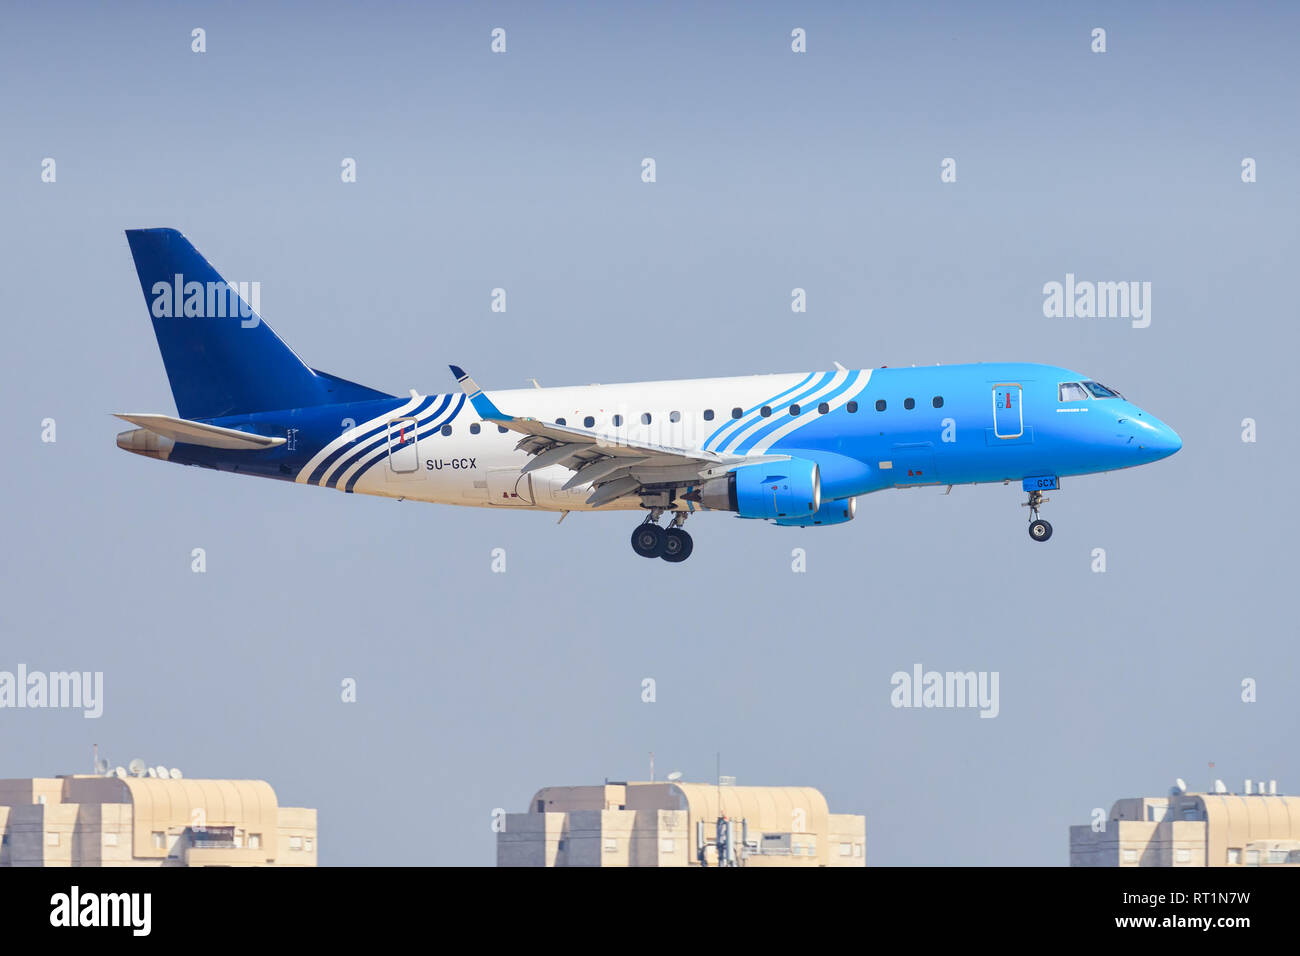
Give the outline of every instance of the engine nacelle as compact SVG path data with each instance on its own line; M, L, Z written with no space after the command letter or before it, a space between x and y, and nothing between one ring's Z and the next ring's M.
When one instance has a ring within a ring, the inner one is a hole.
M796 527L806 527L846 523L854 519L856 512L856 498L849 498L824 502L818 510L812 516L778 519L774 523L781 526Z
M806 519L816 514L821 506L820 493L820 473L817 463L804 459L790 460L741 466L721 477L708 480L689 496L708 509L734 512L745 518L785 519Z

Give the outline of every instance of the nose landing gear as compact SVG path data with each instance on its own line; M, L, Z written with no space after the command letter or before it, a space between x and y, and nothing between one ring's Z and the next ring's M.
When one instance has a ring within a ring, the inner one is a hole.
M688 512L676 512L673 519L667 527L660 527L657 522L663 513L663 509L653 509L643 522L635 528L631 538L632 549L640 556L650 558L659 557L670 563L679 563L686 560L693 552L693 538L682 528Z
M1052 534L1052 525L1039 517L1039 506L1049 500L1043 496L1042 491L1032 489L1029 493L1029 500L1021 505L1030 508L1030 520L1028 531L1032 540L1042 542L1048 540Z

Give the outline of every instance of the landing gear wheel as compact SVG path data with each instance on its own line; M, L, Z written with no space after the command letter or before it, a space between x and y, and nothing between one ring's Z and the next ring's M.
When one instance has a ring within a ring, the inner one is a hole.
M655 524L647 522L637 526L632 534L631 539L632 548L638 555L648 558L660 557L664 554L665 542L665 530Z
M1050 523L1044 520L1038 519L1033 521L1029 525L1029 534L1032 539L1036 541L1046 541L1052 536L1052 527Z
M686 560L691 554L693 550L693 540L690 534L681 528L674 526L664 530L663 550L660 556L666 561L672 563L678 563Z

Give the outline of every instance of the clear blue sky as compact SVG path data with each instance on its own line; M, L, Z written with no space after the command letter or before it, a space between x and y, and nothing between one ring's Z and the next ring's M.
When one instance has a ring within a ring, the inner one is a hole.
M867 813L868 862L884 864L1066 864L1068 827L1122 796L1163 792L1173 779L1271 777L1300 788L1296 755L1294 359L1297 343L1297 11L1289 5L541 4L67 4L12 7L0 36L0 248L5 294L6 505L0 518L0 669L103 670L107 696L101 720L61 711L0 711L0 777L82 771L95 741L119 764L136 755L200 776L267 778L285 804L319 807L323 864L493 863L492 808L522 811L537 787L645 777L652 749L659 769L711 780L716 750L739 783L819 786L835 811ZM1150 468L1068 481L1047 508L1053 541L1032 545L1014 486L890 492L862 499L852 525L796 531L714 515L694 519L695 557L679 567L632 556L628 515L505 514L380 500L166 465L119 452L111 412L174 410L122 229L179 227L229 279L261 281L264 317L309 364L390 391L451 389L450 361L489 387L617 381L983 360L1039 361L1078 369L1116 387L1180 431L1184 451ZM919 662L928 669L1000 671L1001 712L893 710L889 675ZM1044 318L1042 286L1065 277L1152 282L1152 324ZM393 794L414 818L376 829ZM489 312L492 288L507 288L509 312ZM358 183L340 183L342 158L357 159ZM507 30L507 54L488 51L493 27ZM793 287L807 289L808 313L790 313ZM190 573L192 548L206 548L208 573ZM339 701L343 678L358 680L358 703ZM807 29L807 54L790 52L792 28ZM808 573L790 572L793 547L807 549ZM1258 420L1258 443L1240 441L1242 418ZM1106 28L1108 53L1090 52L1092 28ZM39 441L43 418L57 419L57 444ZM939 182L943 158L957 159L957 183ZM192 28L207 30L207 53L190 52ZM507 549L508 573L490 573L495 547ZM640 182L642 158L656 159L658 182ZM1258 183L1241 182L1242 158L1257 160ZM42 158L57 160L57 183L41 183ZM641 703L642 678L657 680L657 703ZM1258 680L1258 703L1240 702L1246 677ZM1096 547L1107 549L1107 573L1089 570Z

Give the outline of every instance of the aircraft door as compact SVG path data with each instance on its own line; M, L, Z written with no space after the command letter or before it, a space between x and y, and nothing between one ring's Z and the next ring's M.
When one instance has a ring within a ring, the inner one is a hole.
M417 435L417 421L413 418L399 418L391 420L388 424L388 453L389 471L394 474L411 474L418 470L419 465Z
M1023 434L1022 390L1020 385L1012 383L1002 383L994 386L993 391L994 413L994 437L1005 439L1018 438Z

